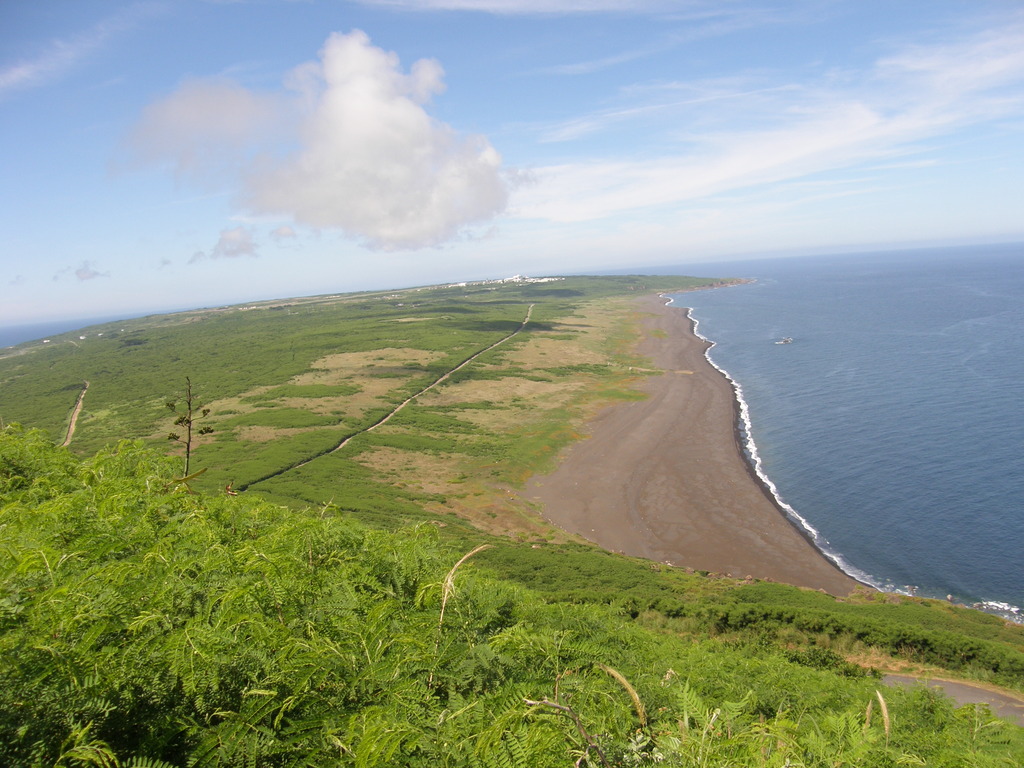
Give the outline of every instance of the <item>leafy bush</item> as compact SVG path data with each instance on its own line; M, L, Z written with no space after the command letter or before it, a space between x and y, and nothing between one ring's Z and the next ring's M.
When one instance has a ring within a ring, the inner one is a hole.
M756 627L760 631L770 628L791 627L808 634L851 638L864 644L919 661L938 665L951 670L966 670L1018 688L1024 686L1024 628L1007 624L997 617L942 604L937 601L909 601L896 604L850 604L829 596L771 584L757 584L736 589L727 599L704 604L692 611L716 632L726 632Z
M417 525L394 533L366 528L332 507L291 511L246 494L199 496L176 482L174 462L127 441L80 463L36 433L8 427L0 433L0 528L5 532L0 564L0 761L5 765L210 766L420 766L709 765L1007 765L1024 757L1023 733L979 712L964 716L930 692L893 690L876 697L873 683L830 674L828 663L805 664L708 640L698 644L643 629L613 606L545 602L534 593L473 571L474 560L445 548L434 525ZM868 717L867 702L884 702L885 716Z

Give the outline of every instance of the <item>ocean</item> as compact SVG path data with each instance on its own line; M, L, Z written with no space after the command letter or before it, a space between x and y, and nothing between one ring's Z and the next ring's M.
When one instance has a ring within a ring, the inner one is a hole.
M1024 244L761 260L676 268L670 272L754 278L754 283L674 296L675 303L691 308L700 334L714 343L708 357L739 386L750 458L797 523L805 527L821 549L854 577L885 590L953 600L1021 620L1024 588Z
M124 316L111 316L79 319L58 320L9 326L0 326L0 349L31 341L40 341L50 336L54 336L88 327L118 320L125 319Z

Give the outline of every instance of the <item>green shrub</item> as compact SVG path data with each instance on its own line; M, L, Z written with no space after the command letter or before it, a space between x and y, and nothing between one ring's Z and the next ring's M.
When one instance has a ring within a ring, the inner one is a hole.
M778 655L708 640L697 643L645 630L615 606L544 601L536 593L480 573L475 560L506 546L466 554L445 547L437 527L422 523L395 532L366 528L331 504L300 510L276 506L254 495L195 495L175 480L176 463L127 441L80 463L33 431L0 430L0 531L0 764L14 766L94 764L132 766L296 765L395 766L565 765L606 760L609 765L859 765L1008 765L1024 757L1024 734L980 712L956 710L930 692L887 690L885 718L866 719L866 704L876 700L875 683L834 675L828 654L805 655L797 665ZM609 589L629 583L629 568L606 581Z

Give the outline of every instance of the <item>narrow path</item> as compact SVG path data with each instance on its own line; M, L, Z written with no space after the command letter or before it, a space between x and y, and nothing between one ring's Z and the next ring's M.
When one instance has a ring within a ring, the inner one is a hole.
M418 398L442 383L452 375L471 363L482 355L519 334L529 322L535 305L531 304L528 309L525 319L517 329L508 335L474 354L455 367L445 373L436 380L418 392L412 395L376 423L346 438L329 453L337 452L346 446L352 439L369 432L386 423L412 401ZM311 459L295 466L302 466L312 460Z
M71 415L66 434L62 447L66 447L70 445L76 428L77 421L83 406L84 398L89 387L89 382L84 380L83 386Z
M452 375L465 367L487 352L510 340L523 331L531 319L533 309L535 305L530 304L525 317L518 328L490 345L478 351L442 375L434 381L399 404L391 411L374 423L348 436L333 448L325 452L301 461L288 467L238 487L240 491L271 478L280 476L286 472L302 467L323 456L339 451L351 442L355 438L372 431L386 423L410 403L444 382Z
M960 706L968 704L987 704L995 715L1024 726L1024 698L1011 692L1002 692L964 681L956 681L912 675L898 674L885 674L882 681L888 685L902 685L906 686L923 685L940 689Z

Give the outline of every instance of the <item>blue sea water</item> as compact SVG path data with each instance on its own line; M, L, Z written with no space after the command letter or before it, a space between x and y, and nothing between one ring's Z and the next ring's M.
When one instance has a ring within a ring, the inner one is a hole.
M50 336L54 336L96 325L123 319L123 316L111 316L80 319L57 320L35 323L5 326L0 326L0 349L31 341L40 341Z
M715 343L708 356L738 384L747 413L751 457L779 497L812 532L820 547L852 575L884 589L986 605L1012 617L1024 598L1024 244L750 261L714 265L707 274L755 278L751 284L677 295L674 302L691 308L699 333ZM677 271L695 274L692 264ZM793 343L774 343L787 336Z
M14 326L0 326L0 349L31 341L40 341L51 336L57 336L75 331L83 331L87 333L94 326L98 326L132 318L123 314L117 314L98 317L81 317L77 319L60 319L60 321L47 321L43 323L30 323Z

